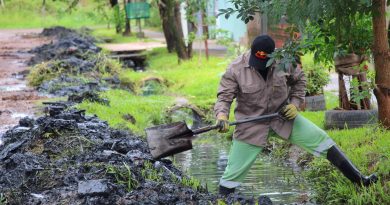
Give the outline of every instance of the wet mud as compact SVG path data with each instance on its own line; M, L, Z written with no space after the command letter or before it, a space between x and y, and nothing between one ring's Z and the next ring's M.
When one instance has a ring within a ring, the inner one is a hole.
M175 167L169 159L153 160L146 143L143 139L133 135L129 132L110 128L107 123L94 116L86 116L83 110L77 110L70 107L73 103L67 102L46 103L46 115L35 119L27 117L21 119L19 125L7 131L4 136L4 144L0 152L0 192L6 196L9 204L149 204L216 204L218 196L207 192L205 188L191 184L191 180ZM257 199L250 199L237 195L233 195L225 201L232 203L239 201L245 204L252 204Z
M0 146L1 144L1 134L6 130L17 124L20 118L28 115L31 116L37 112L36 101L46 97L41 96L32 88L28 86L25 77L29 74L28 66L26 63L33 55L27 52L33 48L42 45L50 41L50 37L44 37L38 35L41 30L31 29L27 30L1 30L0 33Z
M237 203L244 204L253 204L259 200L267 204L271 204L267 197L255 198L249 198L239 194L233 194L226 198L209 192L196 181L177 169L169 159L153 160L144 138L132 134L130 130L121 130L110 128L107 122L101 120L94 116L87 116L84 110L77 110L72 106L86 99L109 105L108 101L99 97L95 92L106 88L100 79L95 82L85 82L84 79L65 75L59 77L43 83L38 89L47 90L41 87L50 82L76 82L74 86L61 86L71 91L56 89L57 95L68 96L68 102L44 102L44 115L40 117L24 117L19 120L18 124L4 133L3 142L0 146L0 185L1 203L14 204L143 204L216 204L219 199L229 204ZM52 43L39 47L35 51L39 51L30 63L37 63L49 56L63 60L61 56L70 57L64 59L73 59L80 48L80 54L88 51L92 47L88 44L86 51L79 47L69 53L69 46L86 45L80 42L76 45L71 42L62 47L58 44ZM62 40L75 33L62 29L53 31L45 30L41 35L56 35L57 42L68 42ZM109 84L119 84L115 77L104 81L113 81ZM51 51L64 53L52 56ZM81 73L84 67L79 66L77 71ZM86 87L84 92L79 92L82 86ZM60 35L56 34L61 31L65 33Z

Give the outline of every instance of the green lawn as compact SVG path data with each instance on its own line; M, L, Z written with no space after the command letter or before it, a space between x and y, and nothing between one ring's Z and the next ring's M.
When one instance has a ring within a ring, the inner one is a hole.
M11 1L5 1L5 8L0 10L0 28L40 28L59 25L72 28L78 28L84 26L89 26L104 25L105 23L96 18L93 5L89 6L89 4L81 6L82 5L77 6L72 12L67 11L67 3L60 1L46 1L46 9L42 10L42 0L33 0L29 1L23 0L13 0Z

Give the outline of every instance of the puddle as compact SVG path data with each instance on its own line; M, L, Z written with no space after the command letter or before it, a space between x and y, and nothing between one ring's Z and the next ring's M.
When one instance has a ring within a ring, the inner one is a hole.
M0 87L0 91L21 91L26 89L27 88L26 84L16 84L12 85L1 85Z
M25 113L12 113L11 116L13 118L21 118L29 116L30 115L28 115Z
M310 189L299 172L293 170L293 168L276 162L262 153L257 159L251 169L243 184L238 190L249 197L253 196L257 197L263 195L269 196L273 202L279 204L299 203L302 196L307 196L311 194ZM205 140L194 141L194 149L179 154L175 156L175 163L184 171L198 179L201 180L202 184L207 185L208 190L215 193L218 192L218 182L227 164L227 160L230 144L221 136L210 136ZM210 138L215 137L219 139Z

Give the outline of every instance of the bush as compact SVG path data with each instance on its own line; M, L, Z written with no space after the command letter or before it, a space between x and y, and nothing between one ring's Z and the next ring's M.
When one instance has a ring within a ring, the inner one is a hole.
M327 85L330 80L329 75L329 74L324 67L320 64L315 64L312 59L308 59L308 57L304 57L303 60L303 68L306 78L307 82L306 89L306 96L312 96L316 95L323 94L323 87Z

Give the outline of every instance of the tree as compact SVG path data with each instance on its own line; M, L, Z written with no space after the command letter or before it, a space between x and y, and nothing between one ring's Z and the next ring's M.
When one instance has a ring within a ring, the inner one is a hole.
M120 9L119 5L118 0L110 0L111 7L114 9L114 17L116 33L120 33L122 30L122 26L121 21L122 23Z
M373 51L374 60L375 64L375 68L376 74L375 79L377 87L375 88L374 92L378 102L378 107L379 119L385 127L390 128L390 52L389 48L387 28L386 19L386 0L372 0L372 16L374 36Z
M168 52L176 51L179 60L186 60L190 58L188 46L186 48L181 22L180 1L176 0L160 0L158 4L159 8L160 16L161 17L163 30L167 45Z
M131 35L131 31L130 18L129 20L128 15L127 11L128 12L126 8L126 3L131 3L131 0L123 0L125 12L126 16L125 14L125 31L123 32L123 36L129 36Z
M359 19L364 17L364 15L371 15L373 31L370 33L373 35L372 52L374 57L375 69L376 72L375 79L376 86L374 92L378 102L379 116L379 120L385 127L390 128L390 55L386 19L386 7L389 2L385 0L345 0L341 1L335 0L292 0L288 1L282 0L266 0L262 1L252 0L232 0L234 8L223 9L219 11L227 18L234 12L239 12L238 18L240 18L247 23L252 20L255 13L259 12L268 14L275 19L279 19L282 15L287 14L289 21L300 26L302 28L310 24L314 24L321 28L321 25L327 25L334 32L329 34L333 36L336 43L330 46L334 47L326 52L326 56L322 59L330 59L336 51L351 48L351 43L359 43L359 41L352 41L356 32L352 32L350 28L354 26L355 18Z

